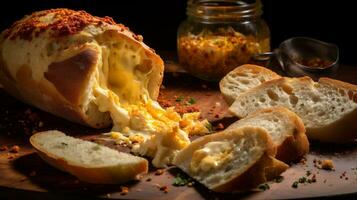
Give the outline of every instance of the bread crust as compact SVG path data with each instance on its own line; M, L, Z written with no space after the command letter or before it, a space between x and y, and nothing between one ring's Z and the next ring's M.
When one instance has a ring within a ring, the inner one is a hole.
M309 152L309 142L307 137L305 133L306 133L305 127L301 119L298 115L286 108L279 106L268 108L258 110L249 114L247 117L243 118L244 119L254 118L262 114L267 113L277 113L281 116L282 120L286 120L292 123L293 127L294 127L293 132L287 132L290 130L286 130L285 134L285 139L280 143L276 143L274 142L277 147L277 153L275 157L280 160L286 163L289 163L293 161L298 161L305 155ZM228 129L235 128L236 126L234 122L232 125L227 128ZM237 125L239 126L239 121L237 121Z
M281 78L281 76L274 72L264 67L259 66L257 65L249 64L245 64L236 68L230 72L223 78L221 80L219 83L220 89L224 98L229 105L231 105L234 101L236 96L231 93L229 88L225 88L228 83L228 79L227 77L232 75L235 74L244 74L248 72L255 74L264 74L269 77L271 77L271 80L279 78Z
M143 43L142 37L134 34L126 27L116 23L110 18L101 18L95 17L83 11L75 11L67 9L52 9L33 13L16 22L2 33L0 37L0 82L8 93L20 100L48 112L71 121L95 128L107 128L111 123L110 115L99 111L94 103L87 102L91 93L91 85L96 69L101 66L101 48L97 38L101 37L108 42L116 41L127 42L143 50L152 67L147 87L150 97L155 100L158 96L163 76L164 65L162 59L151 49ZM113 36L109 39L105 36L109 34Z
M63 159L57 157L52 155L48 152L44 151L36 142L36 136L44 132L39 132L32 136L30 140L31 145L35 148L39 156L48 163L54 167L63 171L68 172L73 175L79 178L79 180L86 182L98 184L115 184L124 183L128 181L138 179L138 174L148 173L148 163L144 158L141 162L136 164L137 165L125 166L120 165L109 167L97 167L79 166L68 162Z

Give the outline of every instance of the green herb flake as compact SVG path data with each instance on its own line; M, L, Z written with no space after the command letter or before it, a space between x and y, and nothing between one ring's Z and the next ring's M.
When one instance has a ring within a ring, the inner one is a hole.
M275 178L274 181L275 182L277 183L281 183L283 181L284 177L283 176L279 176Z
M191 97L188 101L188 104L192 105L196 103L196 100L195 99Z
M292 185L293 188L298 188L298 186L299 182L295 181Z
M206 129L210 132L214 131L213 130L213 127L211 123L209 122L208 121L205 125Z
M174 177L173 184L171 185L176 186L184 186L188 184L193 181L191 178L183 174L180 173L179 172L175 178Z
M307 170L309 171L306 171L306 176L310 176L312 174L311 171Z
M175 101L177 102L181 102L184 98L183 96L179 96L178 99L177 97Z
M263 191L269 190L270 188L270 186L266 183L262 184L261 183L258 187L258 189L262 190Z
M64 142L61 142L61 145L64 146L68 146L68 144Z
M302 177L298 179L300 180L297 182L301 183L305 183L307 181L306 177Z

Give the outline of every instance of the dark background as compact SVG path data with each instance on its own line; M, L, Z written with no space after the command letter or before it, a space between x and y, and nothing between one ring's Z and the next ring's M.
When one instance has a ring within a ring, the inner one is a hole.
M112 16L117 22L122 23L131 28L135 33L142 34L146 43L151 47L159 51L172 51L176 49L176 33L178 25L186 18L185 12L186 4L186 0L119 0L115 1L103 0L8 0L2 2L0 16L0 29L2 30L9 26L12 22L33 11L51 8L65 7L75 9L83 9L94 15L101 16ZM264 7L264 13L263 17L267 22L271 29L272 41L272 48L277 47L281 41L294 36L306 36L337 44L340 49L341 63L357 65L357 59L355 59L355 51L357 43L357 32L356 28L357 10L352 1L343 0L337 1L307 0L262 0Z

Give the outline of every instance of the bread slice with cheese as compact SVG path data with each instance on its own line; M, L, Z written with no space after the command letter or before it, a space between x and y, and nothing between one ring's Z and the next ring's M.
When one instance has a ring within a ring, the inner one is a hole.
M260 184L269 180L278 175L287 169L288 165L274 158L276 152L276 148L266 130L256 127L245 126L228 130L213 134L204 136L195 140L178 154L174 162L174 164L195 179L210 189L217 192L229 192L245 190L253 188Z
M221 80L219 84L221 93L222 93L227 103L230 105L234 102L235 98L240 94L246 91L259 85L264 82L282 77L270 70L264 67L256 65L248 64L239 66L230 72Z
M302 77L300 78L281 78L266 82L246 92L239 95L229 109L233 113L242 119L251 113L263 108L275 106L282 106L287 108L296 113L303 121L307 131L306 133L309 139L319 140L326 142L349 142L357 139L357 86L340 81L327 78L321 78L318 82L314 82L310 77Z
M309 142L305 133L306 131L303 123L299 116L285 107L273 107L271 108L261 109L251 113L246 117L237 121L229 126L226 130L234 129L239 127L248 126L255 126L260 127L266 130L271 137L274 143L277 147L277 153L276 158L284 162L289 163L292 161L296 161L300 160L303 156L309 152Z
M51 131L39 132L30 137L31 144L37 151L41 158L51 165L59 169L67 172L77 177L81 180L86 182L100 184L112 184L123 183L128 181L137 179L139 174L148 173L148 163L146 159L117 151L102 145L68 136L61 132L55 130Z

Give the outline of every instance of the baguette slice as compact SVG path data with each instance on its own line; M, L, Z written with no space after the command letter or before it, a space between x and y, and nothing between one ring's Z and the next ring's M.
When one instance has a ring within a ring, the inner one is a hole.
M230 105L234 102L235 98L240 94L246 91L259 85L264 82L282 77L270 70L266 68L259 66L250 64L246 64L238 67L233 70L226 75L220 82L220 89L227 103Z
M255 112L251 113L246 117L230 125L226 130L234 129L234 128L246 126L255 126L260 127L266 130L271 137L274 143L277 147L277 153L276 158L286 163L293 161L297 161L301 159L309 150L309 142L305 133L306 131L303 123L299 116L294 113L286 108L282 107L273 107L271 108L261 109Z
M174 164L195 179L210 189L217 192L229 192L247 190L255 187L261 183L265 182L278 175L287 169L288 165L274 158L276 152L276 148L267 132L263 128L245 126L205 136L194 141L179 153L175 159Z
M357 138L357 86L340 81L327 78L321 78L318 82L314 82L310 77L302 77L300 78L282 78L266 82L257 87L250 90L238 96L229 109L238 117L245 117L250 113L260 109L275 106L283 106L298 114L304 123L306 129L308 138L325 142L332 142L336 143L351 142Z
M30 142L37 151L41 158L51 165L59 169L70 173L85 182L100 184L112 184L123 183L138 178L138 174L147 173L148 169L148 163L146 159L135 156L125 153L119 152L110 148L91 142L67 136L63 133L55 130L50 131L40 132L30 137Z

